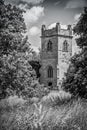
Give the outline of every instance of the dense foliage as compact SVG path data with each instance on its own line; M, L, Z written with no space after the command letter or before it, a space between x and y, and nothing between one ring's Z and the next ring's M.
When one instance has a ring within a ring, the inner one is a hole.
M26 31L26 29L23 17L23 10L21 10L18 8L9 4L7 5L5 5L3 0L0 0L0 98L5 98L6 96L14 94L23 95L31 94L32 90L31 84L35 79L36 81L36 76L35 71L34 71L29 63L29 56L32 51L32 50L28 41L28 37L26 35L24 38L24 34Z
M40 62L38 61L32 60L28 62L30 63L30 64L35 71L37 76L38 79L40 76L40 72L39 71L41 67Z
M71 63L68 70L66 75L66 79L64 81L62 86L66 91L70 91L74 96L79 96L83 98L87 98L87 6L85 9L84 7L84 11L81 15L78 22L74 28L74 32L77 36L77 37L76 41L78 46L81 48L81 52L78 52L80 53L74 55L71 60Z

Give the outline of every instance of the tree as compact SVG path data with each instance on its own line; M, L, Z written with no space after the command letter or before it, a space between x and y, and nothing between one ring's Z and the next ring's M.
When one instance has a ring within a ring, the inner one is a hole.
M21 10L18 8L9 4L7 5L5 5L3 0L0 0L0 98L4 98L9 95L14 94L14 93L20 95L26 95L28 92L28 96L32 91L31 85L32 81L36 80L36 76L35 71L34 71L29 63L29 57L31 52L32 54L32 50L28 41L28 36L24 37L24 33L26 32L26 29L23 17L23 10Z
M39 48L39 52L32 51L32 53L31 58L29 62L33 69L35 70L37 77L38 79L40 76L40 70L41 66L40 61L40 50Z
M71 62L71 63L67 72L66 77L62 85L62 86L66 91L70 91L74 96L80 96L82 98L87 98L87 6L86 8L85 6L84 11L81 15L78 22L74 28L74 33L79 37L76 39L77 45L81 48L81 52L78 53L80 54L76 54L72 57Z
M36 61L33 60L29 61L30 64L35 71L38 79L40 76L40 71L39 73L40 69L41 65L40 65L39 61Z

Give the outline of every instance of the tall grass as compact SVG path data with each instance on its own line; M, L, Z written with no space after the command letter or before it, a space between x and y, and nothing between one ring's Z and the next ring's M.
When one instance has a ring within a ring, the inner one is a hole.
M78 99L73 99L71 95L70 94L63 91L58 92L56 91L52 91L46 96L45 96L40 100L34 98L30 101L23 100L22 98L18 98L17 96L7 98L9 99L0 100L0 130L41 130L39 129L44 130L87 130L87 102L85 98L84 100Z
M49 107L50 106L58 106L62 104L66 103L71 100L71 94L66 92L62 90L60 91L52 91L46 96L45 96L41 99L41 103L44 104L44 105Z
M46 99L46 96L44 100L42 99L43 108L43 112L42 112L44 115L42 119L40 121L41 127L45 130L87 130L87 102L85 98L84 100L78 99L73 99L70 94L62 91L61 92L57 93L59 92L53 92L48 95Z
M23 98L19 98L16 96L12 97L7 98L9 99L4 99L0 101L0 130L25 130L32 129L34 126L34 122L33 124L34 118L34 111L35 107L34 107L33 103L31 103L28 101L21 99Z

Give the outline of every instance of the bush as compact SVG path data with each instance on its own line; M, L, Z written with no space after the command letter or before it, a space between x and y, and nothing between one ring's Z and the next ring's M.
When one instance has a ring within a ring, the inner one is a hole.
M40 84L37 80L31 83L33 84L31 85L33 90L32 95L32 97L36 97L41 99L41 98L45 96L49 93L49 89L42 84Z

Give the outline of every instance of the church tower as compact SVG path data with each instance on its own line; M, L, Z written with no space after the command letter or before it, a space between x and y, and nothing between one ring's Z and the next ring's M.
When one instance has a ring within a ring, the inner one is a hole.
M41 64L40 75L41 73L40 79L40 83L42 83L46 85L47 86L49 86L55 88L56 86L60 86L60 82L61 83L64 76L64 73L67 72L67 69L69 65L69 59L71 58L72 54L72 30L71 25L68 25L67 28L61 28L63 27L59 24L61 23L57 23L52 29L46 29L46 26L44 25L42 25L41 34L41 54L40 56L41 60Z

